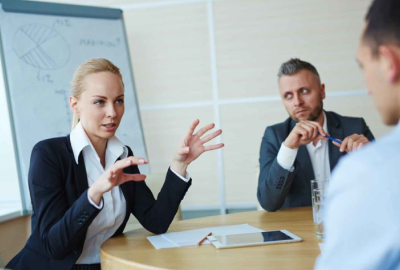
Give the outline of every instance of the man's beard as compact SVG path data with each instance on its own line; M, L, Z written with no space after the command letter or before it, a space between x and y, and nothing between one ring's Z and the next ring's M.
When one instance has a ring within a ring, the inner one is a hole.
M323 104L322 99L320 103L320 104L312 110L307 119L299 119L293 115L290 114L291 119L297 123L301 121L302 120L316 121L321 114L323 109Z

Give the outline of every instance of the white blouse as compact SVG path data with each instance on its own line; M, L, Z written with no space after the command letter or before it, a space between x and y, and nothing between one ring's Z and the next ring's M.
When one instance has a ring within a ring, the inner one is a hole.
M102 200L98 206L88 197L89 202L95 207L101 210L89 227L86 236L82 253L75 264L91 264L100 263L100 248L102 244L114 234L121 225L126 215L126 201L120 187L116 186L109 191L103 194ZM108 140L105 155L105 168L102 167L100 160L84 129L79 122L70 135L71 144L75 160L77 164L80 153L82 152L85 163L88 185L89 187L112 165L120 158L123 159L128 156L128 148L114 136ZM178 177L187 182L191 179L188 173L183 177L171 169Z
M121 190L118 186L113 188L109 191L103 194L103 199L98 207L88 196L89 202L97 208L102 209L90 225L87 232L82 253L75 264L89 264L100 263L100 248L103 243L114 234L121 225L126 215L126 202ZM74 129L70 134L70 138L75 160L78 164L78 158L81 152L84 158L88 184L89 187L112 165L116 162L118 158L122 159L127 157L128 153L127 147L120 142L115 136L108 140L105 156L105 170L101 164L100 159L80 123Z

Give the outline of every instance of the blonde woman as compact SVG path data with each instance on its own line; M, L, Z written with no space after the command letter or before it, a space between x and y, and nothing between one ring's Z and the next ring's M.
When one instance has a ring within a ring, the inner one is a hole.
M166 232L178 209L179 205L191 183L187 170L188 165L206 151L222 148L223 144L204 146L203 144L220 135L221 130L205 135L215 124L210 124L193 133L200 121L193 121L184 139L174 155L163 186L156 200L144 181L146 176L139 173L137 165L149 163L146 159L134 156L131 149L121 143L115 135L124 113L124 87L120 70L108 60L96 58L88 61L80 66L75 73L72 82L72 95L70 99L70 107L74 113L73 130L69 136L49 139L37 143L32 152L28 179L33 208L32 221L32 233L22 251L6 266L11 269L20 270L26 269L67 270L101 269L99 252L101 244L109 238L122 233L131 213L135 216L146 229L157 234Z

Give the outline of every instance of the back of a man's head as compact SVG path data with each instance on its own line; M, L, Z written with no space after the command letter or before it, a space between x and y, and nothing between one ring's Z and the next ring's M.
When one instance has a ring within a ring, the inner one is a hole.
M383 44L389 45L395 45L400 47L400 0L375 0L370 7L365 19L366 19L367 25L363 37L363 41L367 43L370 47L374 56L378 56L378 50L379 46Z
M388 125L396 125L400 119L400 71L398 67L400 62L400 0L374 0L369 9L365 19L365 26L358 52L358 58L363 68L368 90L369 91L377 109L381 116L383 122Z
M314 74L318 79L319 81L320 79L319 74L317 70L311 63L304 61L301 60L297 58L292 58L281 65L278 72L278 79L279 79L283 76L290 76L295 74L302 70L307 70Z

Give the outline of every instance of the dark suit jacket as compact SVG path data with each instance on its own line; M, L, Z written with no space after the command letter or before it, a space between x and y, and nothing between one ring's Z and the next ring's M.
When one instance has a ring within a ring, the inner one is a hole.
M259 202L264 209L268 211L275 211L284 208L307 206L311 206L311 180L315 179L311 161L306 146L300 146L294 163L295 170L291 172L282 168L277 161L277 156L282 143L288 136L296 124L290 117L285 122L277 124L273 126L267 127L262 142L260 152L260 173L258 183L257 196ZM370 140L374 139L373 135L363 119L362 118L344 117L332 112L325 112L327 120L328 133L335 138L342 139L355 133L362 134ZM333 145L330 141L328 150L331 171L335 167L340 157L345 154L340 152L338 147Z
M22 251L13 258L7 266L7 268L18 270L70 270L78 259L82 251L88 227L101 210L90 204L87 197L88 183L82 152L79 158L79 164L76 164L72 150L69 136L65 137L55 138L39 142L33 149L32 153L28 179L33 210L32 219L32 233ZM140 182L127 182L120 186L126 201L126 216L123 222L114 235L122 234L131 212L146 229L157 234L166 232L176 213L180 203L191 184L191 179L187 184L169 170L164 184L156 200L144 181ZM126 173L136 174L140 172L136 165L125 169ZM128 146L128 156L133 156L132 151Z

